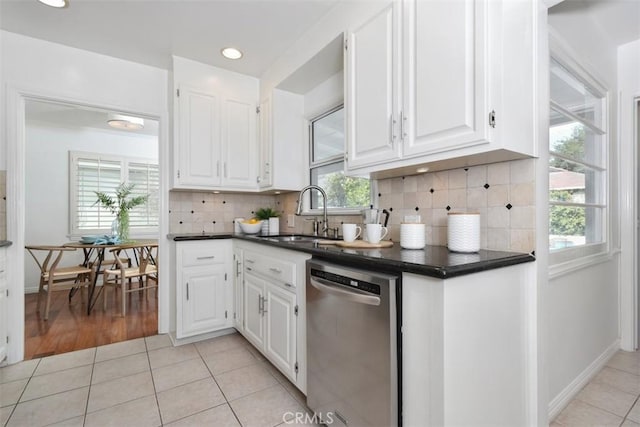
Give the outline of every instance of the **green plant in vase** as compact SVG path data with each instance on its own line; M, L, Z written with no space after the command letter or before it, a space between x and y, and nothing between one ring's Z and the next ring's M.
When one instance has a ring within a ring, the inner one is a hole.
M262 221L262 225L261 232L264 235L269 234L270 230L269 229L269 218L278 217L280 213L269 207L267 208L263 208L257 209L255 213L255 217Z
M95 192L98 199L94 204L99 204L103 207L110 210L110 212L116 216L115 220L118 238L122 241L127 241L129 238L129 211L135 207L145 204L148 201L149 195L142 195L130 197L135 184L128 184L123 182L116 188L115 195L115 199L110 195L103 192Z
M278 217L280 215L275 210L269 207L270 208L261 208L255 211L255 217L261 220L267 220L270 218L274 217Z

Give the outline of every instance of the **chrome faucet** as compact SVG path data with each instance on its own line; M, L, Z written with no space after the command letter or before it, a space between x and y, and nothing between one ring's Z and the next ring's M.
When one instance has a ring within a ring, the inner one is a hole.
M298 203L296 211L296 215L301 215L302 211L303 196L306 191L313 189L315 189L320 192L323 198L323 219L321 231L323 237L328 237L328 233L329 227L328 228L327 207L327 196L325 191L320 187L316 185L308 185L301 190L298 197Z

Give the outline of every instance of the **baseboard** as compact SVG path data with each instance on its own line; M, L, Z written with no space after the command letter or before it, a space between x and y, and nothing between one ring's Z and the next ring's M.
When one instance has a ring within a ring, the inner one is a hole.
M217 331L193 336L179 339L175 335L175 331L168 334L172 342L173 346L179 346L193 343L225 335L231 334L236 332L235 328L228 328L221 330Z
M609 360L620 348L620 340L617 339L596 359L579 375L549 403L548 414L549 421L552 422L580 391L585 386L590 382L593 378L606 364Z

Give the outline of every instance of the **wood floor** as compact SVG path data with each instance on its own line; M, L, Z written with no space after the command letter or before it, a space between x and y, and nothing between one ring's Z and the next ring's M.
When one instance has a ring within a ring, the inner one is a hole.
M41 315L36 312L36 302L37 294L25 294L25 360L83 349L157 334L157 288L145 291L126 294L127 304L126 317L120 317L120 293L118 293L118 303L114 306L113 293L109 292L107 311L103 310L102 296L99 297L90 315L87 315L86 301L81 301L81 296L78 292L69 304L68 299L68 291L53 292L48 321L44 321Z

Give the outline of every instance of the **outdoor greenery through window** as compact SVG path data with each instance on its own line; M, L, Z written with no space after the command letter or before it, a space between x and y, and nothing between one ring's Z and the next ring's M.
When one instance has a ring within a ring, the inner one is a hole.
M563 65L553 57L550 62L550 93L551 99L549 141L549 221L549 247L551 251L606 242L606 217L607 143L605 129L606 106L604 89L596 88L596 83Z
M135 184L130 196L150 195L147 203L132 209L129 215L131 234L156 232L159 222L159 168L156 160L130 158L119 156L79 152L70 152L70 207L71 235L102 234L109 233L115 216L107 209L96 203L97 197L95 191L103 192L115 198L115 191L120 183L125 182Z
M370 206L371 197L370 180L365 178L347 177L344 173L345 136L344 127L344 107L340 106L311 121L310 130L310 182L323 188L327 194L327 209L359 209ZM315 190L311 195L311 209L323 208L323 199Z

